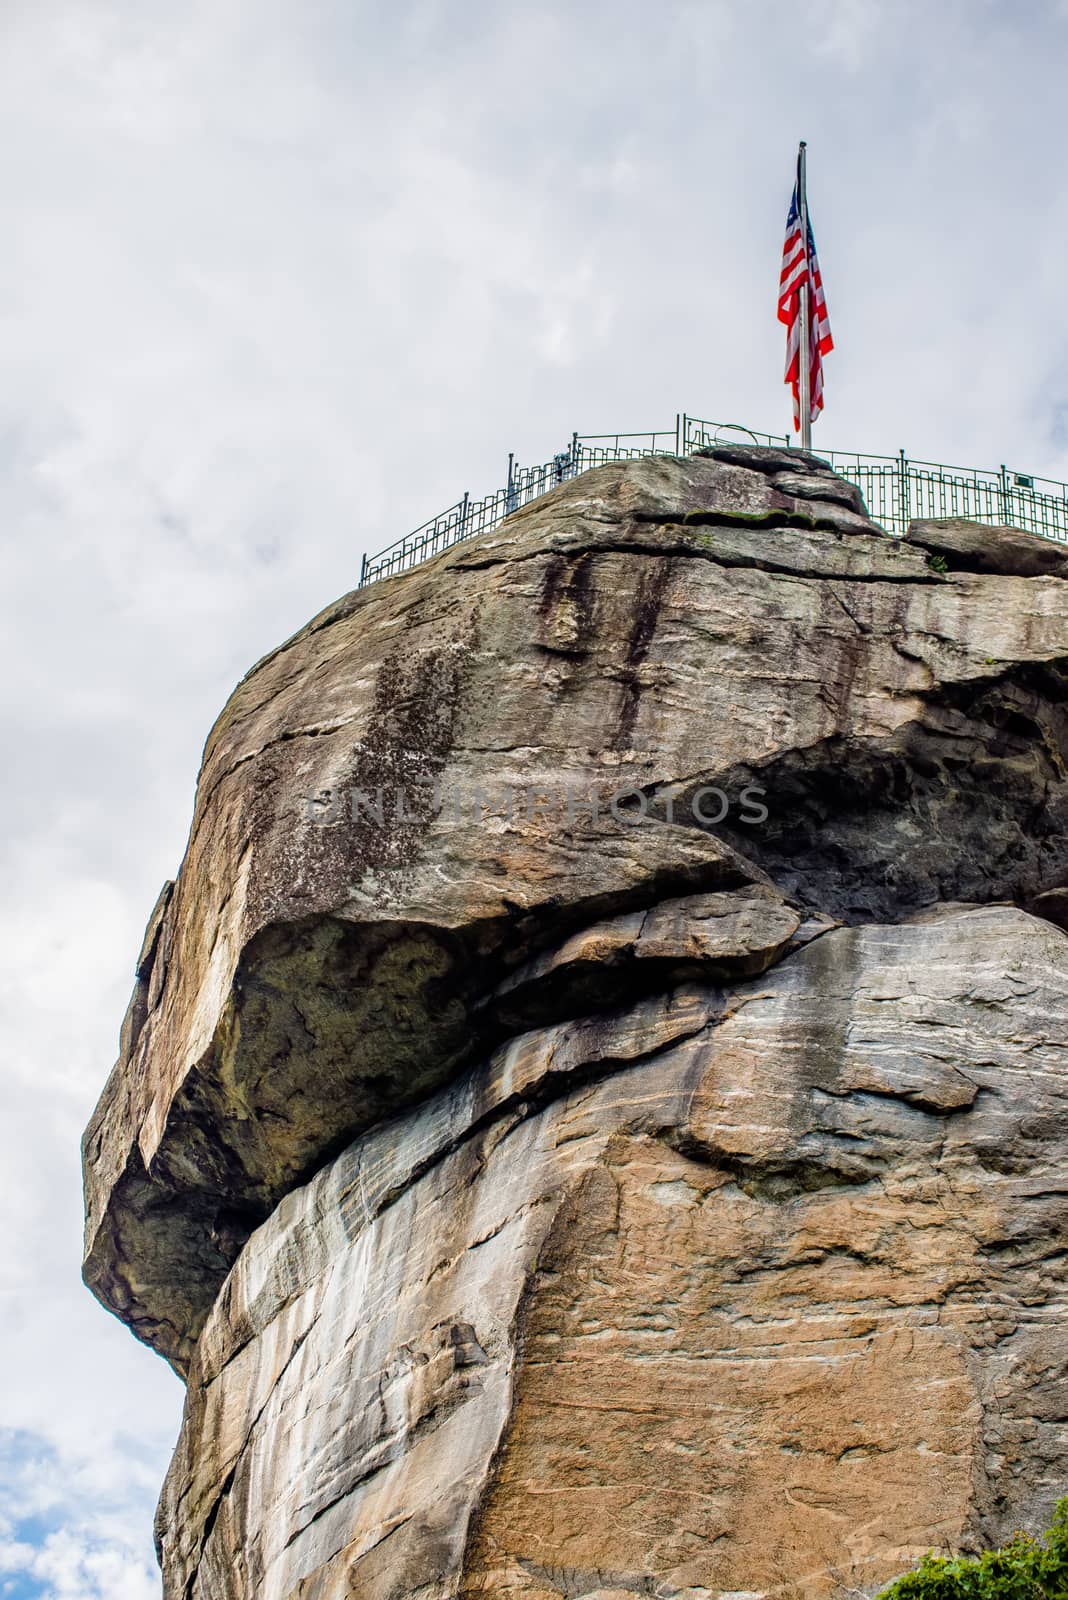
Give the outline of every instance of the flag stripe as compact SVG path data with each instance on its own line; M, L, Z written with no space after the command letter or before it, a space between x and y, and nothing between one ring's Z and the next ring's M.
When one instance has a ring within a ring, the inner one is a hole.
M809 363L810 421L815 421L823 405L823 357L834 348L820 270L811 225L807 227L807 250L801 222L799 190L796 182L787 219L780 275L777 316L787 329L787 348L784 382L792 388L794 429L800 431L800 328L801 288L807 285L809 292Z

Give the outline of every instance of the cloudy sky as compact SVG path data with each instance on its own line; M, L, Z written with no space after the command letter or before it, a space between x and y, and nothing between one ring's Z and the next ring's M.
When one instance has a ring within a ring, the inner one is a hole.
M0 1116L0 1596L8 1600L159 1600L148 1535L154 1498L179 1421L181 1386L80 1288L78 1138L112 1061L145 917L183 850L200 750L209 725L246 666L356 581L361 551L378 548L469 490L479 494L502 482L508 452L541 461L579 432L671 428L676 411L782 432L788 419L774 291L797 138L810 141L810 197L836 341L816 444L1068 476L1068 337L1064 312L1068 216L1062 130L1068 6L1051 0L577 0L391 0L5 0L0 11L0 166L2 173L0 472L6 778L2 835Z

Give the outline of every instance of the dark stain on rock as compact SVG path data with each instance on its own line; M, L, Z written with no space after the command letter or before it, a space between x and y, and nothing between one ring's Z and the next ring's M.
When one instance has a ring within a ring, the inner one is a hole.
M384 662L377 680L374 701L365 736L356 747L347 782L352 790L375 795L381 786L395 797L402 792L406 801L389 828L374 828L358 845L365 865L408 865L419 855L426 829L435 812L433 790L451 752L469 644L457 641L408 660L398 651Z
M588 653L590 639L594 631L592 577L593 551L584 551L575 556L553 551L549 556L537 606L540 623L538 641L541 648L554 654L583 655Z
M300 809L295 820L300 852L299 890L293 880L284 885L286 910L291 916L294 906L311 914L326 908L340 879L358 886L368 873L381 869L395 872L415 864L424 848L428 829L441 806L437 785L453 747L466 672L478 633L469 617L469 632L414 655L397 649L381 663L365 731L354 743L343 774L332 791L323 794L324 822L310 821ZM253 847L277 834L277 796L300 794L293 776L292 745L280 743L262 754L257 766L256 791L251 800L249 835ZM267 884L259 901L250 894L246 921L252 926L268 926L279 914Z
M565 583L569 565L566 555L555 550L549 556L538 602L538 614L544 618L550 616L557 602L558 597Z
M664 557L655 557L642 565L637 591L633 624L627 642L622 674L622 695L615 737L613 741L614 749L624 749L629 747L638 712L641 690L641 668L647 656L656 627L665 590L671 574L671 561Z

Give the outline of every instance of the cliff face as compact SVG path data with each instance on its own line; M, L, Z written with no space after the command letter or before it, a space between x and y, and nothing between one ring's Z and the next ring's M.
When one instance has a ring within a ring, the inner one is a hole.
M879 1584L933 1545L966 1546L1042 1520L1068 1480L1062 1220L1068 1207L1068 553L1010 531L921 523L899 544L871 526L857 494L812 457L732 447L703 458L640 460L594 470L416 572L346 598L248 674L208 740L188 855L151 919L118 1062L86 1137L87 1280L101 1299L188 1376L188 1408L157 1523L167 1600L299 1600L504 1593L527 1596L836 1595Z

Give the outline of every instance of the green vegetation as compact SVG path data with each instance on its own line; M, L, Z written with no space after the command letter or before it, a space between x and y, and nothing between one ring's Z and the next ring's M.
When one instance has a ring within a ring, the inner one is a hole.
M1051 1528L1041 1541L1019 1532L1000 1550L986 1552L976 1558L925 1556L916 1569L897 1579L879 1595L878 1600L1068 1600L1068 1495L1057 1503Z
M935 553L929 553L926 559L927 567L937 573L944 574L948 571L946 559L942 555Z

